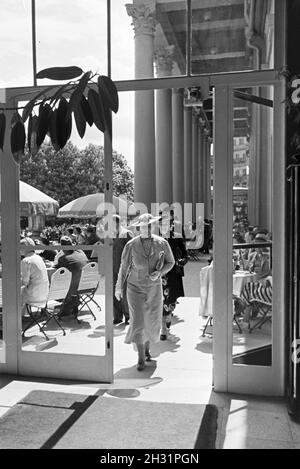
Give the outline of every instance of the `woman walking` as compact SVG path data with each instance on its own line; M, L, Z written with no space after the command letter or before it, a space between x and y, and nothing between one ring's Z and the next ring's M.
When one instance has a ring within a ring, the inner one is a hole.
M134 225L140 228L140 235L135 237L127 243L123 251L119 273L115 291L115 296L119 301L122 297L122 289L127 279L127 299L129 308L130 324L125 339L125 343L135 343L138 351L138 359L137 370L140 371L144 369L145 365L145 361L151 361L150 346L150 342L154 343L160 341L160 333L162 322L163 296L162 285L162 276L167 274L173 268L175 261L170 246L166 240L156 235L152 234L151 229L153 223L157 222L159 218L154 217L150 214L142 214Z

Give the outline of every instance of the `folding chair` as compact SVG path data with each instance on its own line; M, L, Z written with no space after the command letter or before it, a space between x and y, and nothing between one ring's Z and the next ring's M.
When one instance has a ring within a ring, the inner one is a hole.
M79 284L78 289L78 299L79 303L78 310L80 311L86 306L93 317L95 321L96 318L89 304L91 302L95 304L101 312L101 307L96 301L94 297L98 287L100 279L97 262L90 262L85 266L83 267Z
M2 310L2 306L3 302L2 297L2 278L0 278L0 336L2 333L3 323Z
M254 315L258 318L255 323L251 327L251 319L249 322L249 333L252 333L253 330L257 328L261 329L264 324L268 321L272 319L272 303L258 299L254 299L250 301L250 302L252 309L252 315L254 312Z
M99 252L97 248L95 249L93 249L92 253L91 251L90 261L96 262L98 259L98 252ZM93 244L96 246L103 246L103 243L100 241L98 241Z
M45 327L52 318L55 321L62 331L64 336L66 333L59 319L59 306L63 306L66 297L71 283L72 274L68 269L61 267L55 271L51 277L49 292L45 304L26 304L26 308L31 321L22 332L22 336L24 337L27 330L34 325L38 326L41 333L45 336L46 340L50 340L44 330Z
M239 296L233 295L233 322L238 328L240 334L244 333L243 332L241 327L239 323L239 319L238 319L243 313L246 306L245 304ZM206 333L206 331L208 327L213 326L213 317L211 314L208 318L203 330L202 337L204 337Z
M186 247L188 255L188 259L192 261L199 261L201 258L200 250L202 247L204 243L204 237L201 231L199 234L197 233L195 240L188 241L186 244Z
M243 332L241 327L239 323L239 319L242 314L244 313L246 306L246 305L242 299L238 296L233 294L233 321L237 326L240 334L244 333Z
M205 337L206 331L208 327L212 327L213 325L213 317L211 316L209 316L203 330L202 337Z

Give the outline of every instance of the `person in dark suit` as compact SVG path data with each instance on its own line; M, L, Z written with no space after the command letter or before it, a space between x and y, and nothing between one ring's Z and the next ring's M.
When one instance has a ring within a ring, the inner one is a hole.
M63 267L67 268L72 274L71 284L68 292L62 309L59 316L67 316L73 314L77 319L78 311L78 288L81 276L82 269L88 262L88 258L82 250L67 250L61 252L58 256L53 266L57 268ZM61 245L72 245L72 241L70 237L66 236L62 236L60 240Z
M90 225L86 228L85 245L93 245L99 241L100 241L100 237L97 235L96 230L96 226L94 225ZM93 252L92 250L86 250L85 252L87 257L92 260L91 257L91 256Z
M165 238L168 242L174 257L175 263L172 269L162 278L163 292L163 301L162 324L160 339L163 341L167 339L170 330L173 313L176 307L178 298L185 296L183 284L184 267L188 260L184 237L182 237L182 228L179 232L175 230L180 226L175 223L171 212L170 225L170 229L167 225L167 229ZM162 231L161 234L163 234L165 227L161 227Z
M57 254L58 253L54 250L48 250L46 249L39 254L44 260L45 261L53 262ZM50 246L50 242L48 238L46 237L42 237L41 235L41 243L46 246Z
M121 225L120 215L112 215L115 223L115 234L113 244L113 284L114 292L116 285L119 271L121 263L121 259L124 248L128 241L133 237L133 233ZM129 320L129 311L126 294L126 283L125 285L122 298L119 301L114 295L113 304L113 322L115 325L119 324L123 322L123 316L125 320L125 324L128 324Z

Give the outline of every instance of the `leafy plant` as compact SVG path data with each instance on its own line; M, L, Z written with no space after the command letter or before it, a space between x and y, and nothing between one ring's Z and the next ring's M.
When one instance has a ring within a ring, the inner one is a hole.
M21 116L18 111L22 108L16 108L11 120L11 150L15 161L19 164L25 149L26 139L26 129L25 124L28 119L27 132L27 141L29 150L34 157L48 134L55 150L59 151L65 146L71 135L72 129L72 114L73 114L77 131L80 137L84 137L87 123L90 127L94 124L102 132L108 131L111 137L112 129L111 111L117 114L119 106L118 92L114 83L109 77L92 73L91 71L85 72L80 68L75 66L67 67L53 67L42 70L36 74L36 79L69 80L69 82L64 84L57 89L57 85L53 85L46 88L33 97L24 107ZM0 149L3 150L4 139L6 126L5 108L0 114ZM38 113L35 111L38 106ZM50 93L55 90L54 94Z

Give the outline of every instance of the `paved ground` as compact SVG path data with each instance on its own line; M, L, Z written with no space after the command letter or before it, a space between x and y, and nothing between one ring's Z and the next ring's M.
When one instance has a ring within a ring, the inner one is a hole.
M181 299L176 311L169 339L156 345L152 350L153 360L142 373L136 371L136 354L132 346L124 344L125 325L115 326L114 383L110 385L94 383L78 383L50 380L0 376L0 415L2 415L21 398L31 390L39 389L86 394L92 394L105 390L104 395L117 399L132 399L157 402L171 402L204 404L209 403L216 404L219 408L219 420L217 446L225 449L264 448L300 448L300 425L294 424L288 416L284 400L220 394L212 392L212 343L210 337L202 338L202 328L205 321L197 315L199 301L195 293L198 283L199 264L191 263L187 278L186 293L189 297Z

